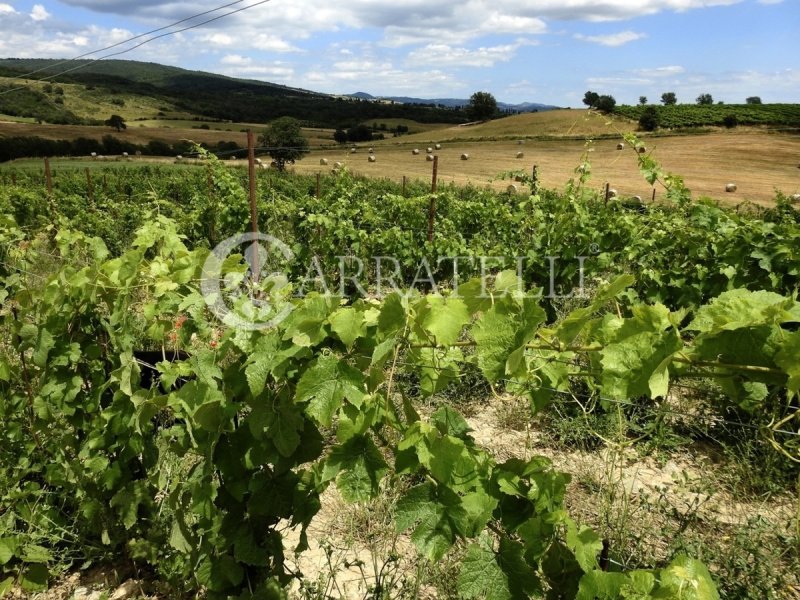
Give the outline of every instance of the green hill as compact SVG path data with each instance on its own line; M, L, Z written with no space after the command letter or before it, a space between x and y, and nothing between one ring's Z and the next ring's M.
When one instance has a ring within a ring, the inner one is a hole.
M146 98L164 107L168 111L209 119L262 123L283 116L290 116L300 119L310 126L329 127L346 127L371 119L403 118L425 123L458 123L467 120L461 111L416 105L386 104L352 99L348 100L314 92L259 81L233 78L221 75L143 62L118 60L98 61L75 61L65 65L55 66L60 61L45 59L0 59L0 91L19 84L18 77L28 72L41 69L33 78L49 77L80 64L81 68L53 79L54 85L69 84L83 86L86 91L96 91L113 96ZM31 117L49 122L69 124L76 118L90 124L98 113L77 114L59 107L49 98L25 96L19 92L0 96L0 113L23 117ZM40 101L49 107L47 111L36 108ZM155 116L148 113L139 116Z

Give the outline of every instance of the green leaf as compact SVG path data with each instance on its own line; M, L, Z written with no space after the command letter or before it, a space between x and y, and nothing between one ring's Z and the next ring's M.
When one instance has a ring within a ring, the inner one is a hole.
M344 397L355 405L359 406L365 394L363 376L361 372L351 367L333 355L322 355L317 360L315 364L304 373L297 385L295 396L295 402L301 403L308 402L307 413L319 423L325 426L330 426L334 414L341 408Z
M14 577L8 577L4 580L0 581L0 598L3 598L12 588L15 580Z
M613 600L620 599L622 590L630 582L624 573L605 572L598 570L593 570L584 574L580 579L578 592L574 600ZM679 595L674 597L676 600L684 598Z
M657 597L673 597L685 600L719 600L719 596L710 574L706 567L700 561L684 556L679 556L671 562L669 566L660 572L660 584Z
M336 477L336 484L344 499L349 502L366 501L375 496L378 491L380 481L389 469L380 452L370 437L366 436L356 436L341 445L334 447L325 463L323 474L323 480L329 480Z
M43 564L32 564L26 566L22 574L21 583L22 589L29 592L35 592L42 591L47 589L48 580L50 575L47 566Z
M28 349L33 349L32 359L35 366L42 368L46 366L49 353L55 346L55 339L51 333L45 328L39 328L32 324L25 324L20 331L20 336L22 343L20 350L24 351Z
M800 319L800 304L794 300L769 291L751 291L740 288L723 293L708 304L699 308L694 319L686 329L703 333L714 333L722 331L731 331L742 328L750 328L762 325L773 325Z
M584 572L590 572L598 567L597 556L602 550L603 544L600 538L590 527L582 526L579 530L575 523L570 520L567 524L566 544L574 554L577 561Z
M347 347L349 350L353 347L355 340L366 335L367 327L364 318L364 313L351 307L345 307L337 311L329 317L329 322L332 330Z
M800 392L800 330L787 335L780 345L780 349L775 357L775 362L788 376L787 388L790 393L796 395Z
M21 548L20 556L24 563L47 563L53 560L52 554L48 549L42 546L34 544L26 544Z
M522 545L502 536L499 551L495 553L491 546L492 542L486 535L480 539L479 543L470 545L463 561L457 584L460 597L468 599L475 598L490 600L504 600L525 599L541 592L540 584L534 570L524 561Z
M411 539L420 552L430 560L436 561L442 558L454 543L457 537L464 535L468 526L469 516L462 506L459 496L445 488L438 488L431 483L425 483L410 489L397 503L395 522L398 533L413 527Z
M470 320L470 314L464 302L457 298L444 298L440 296L425 296L423 304L418 309L417 321L428 336L422 335L418 336L424 341L428 341L426 338L438 345L447 346L457 341L463 328Z
M10 367L8 363L4 357L0 357L0 381L9 382L11 377L11 372Z
M273 335L260 337L256 342L254 351L250 356L248 360L248 364L245 369L245 374L252 396L257 397L264 389L268 376L279 360L278 354L279 340Z
M19 541L17 537L4 537L0 539L0 566L4 565L14 558L18 551Z

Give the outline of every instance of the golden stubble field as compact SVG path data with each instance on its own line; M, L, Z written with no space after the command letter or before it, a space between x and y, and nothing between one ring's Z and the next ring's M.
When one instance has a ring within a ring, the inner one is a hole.
M800 193L800 136L752 131L718 132L703 135L648 138L647 148L666 171L683 176L695 199L704 196L735 204L745 201L766 205L774 204L776 189L788 194ZM500 173L513 170L531 171L533 164L537 166L541 185L547 188L562 188L580 164L588 144L579 140L527 140L521 145L514 141L478 141L456 140L443 143L442 149L434 152L439 158L439 183L486 185ZM404 175L411 179L431 179L432 163L426 161L425 151L432 143L403 141L399 143L374 144L376 162L370 164L367 145L361 145L355 155L347 149L335 151L316 151L295 166L296 172L311 173L330 168L338 160L354 172L372 177L384 177L399 181ZM629 147L617 151L618 139L599 139L588 146L592 173L589 185L601 189L607 182L623 196L639 195L646 199L652 198L653 189L639 173L636 153ZM739 187L735 193L725 193L726 183L734 183ZM490 185L504 189L510 182L496 181ZM319 164L320 158L328 158L328 168ZM663 194L663 188L656 185L656 197ZM462 153L469 153L469 161L460 160ZM412 155L413 148L420 148L420 155ZM524 158L515 158L520 151Z

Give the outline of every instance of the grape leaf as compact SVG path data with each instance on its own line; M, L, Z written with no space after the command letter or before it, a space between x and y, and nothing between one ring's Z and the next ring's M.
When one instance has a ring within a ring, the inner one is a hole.
M370 437L366 436L354 436L343 444L334 447L326 461L323 473L323 480L330 480L336 477L336 484L344 499L350 502L365 501L373 497L378 491L380 481L389 469L380 452Z
M330 427L333 416L342 405L344 397L358 407L365 393L363 376L361 372L350 366L333 355L321 355L312 366L306 370L297 385L295 396L295 402L300 403L309 402L306 412L319 423Z

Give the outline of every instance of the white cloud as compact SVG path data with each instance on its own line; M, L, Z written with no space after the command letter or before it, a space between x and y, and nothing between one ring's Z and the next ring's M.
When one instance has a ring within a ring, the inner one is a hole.
M16 13L16 11L11 5L3 3L0 3L0 15L5 14L12 14Z
M685 73L685 68L678 65L671 65L667 66L650 68L636 69L633 72L638 75L649 78L662 78L671 77Z
M574 38L579 40L598 44L611 47L616 47L621 46L630 42L645 38L647 35L643 33L639 33L628 30L612 34L588 36L581 34L575 34Z
M43 21L47 19L51 16L45 8L40 4L34 5L30 14L31 18L35 21Z
M220 64L227 65L239 66L250 65L252 62L252 58L234 54L231 55L227 55L220 60Z
M514 57L521 44L516 43L489 47L482 47L472 50L461 47L454 47L444 44L431 44L408 53L408 63L414 65L423 65L457 67L492 67L498 62L505 62Z

